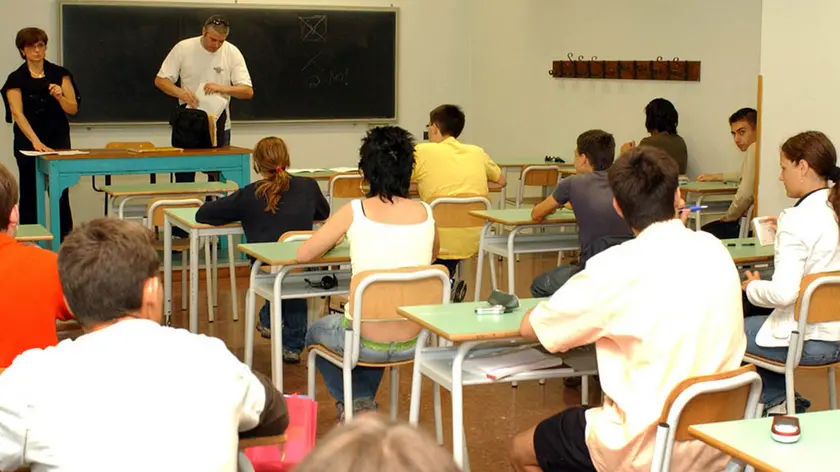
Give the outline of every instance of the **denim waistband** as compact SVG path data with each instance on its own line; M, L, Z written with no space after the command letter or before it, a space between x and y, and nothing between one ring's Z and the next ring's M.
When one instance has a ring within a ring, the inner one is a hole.
M375 351L385 352L396 351L403 351L415 348L416 346L418 337L416 336L410 340L386 343L375 341L360 337L361 345L366 348ZM352 329L352 321L345 317L342 322L342 327L346 329Z

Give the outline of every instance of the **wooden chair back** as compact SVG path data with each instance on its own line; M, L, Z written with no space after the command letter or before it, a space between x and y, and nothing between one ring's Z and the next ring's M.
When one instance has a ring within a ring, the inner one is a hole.
M331 200L337 198L361 198L365 196L366 192L363 188L363 177L357 172L350 172L337 174L331 177L329 181L329 193Z
M162 227L164 224L164 212L166 209L181 208L199 208L202 203L194 197L190 198L175 198L169 197L167 198L159 198L150 200L147 204L146 211L148 222L147 226L151 228L156 227ZM152 212L152 208L156 203L161 201L178 202L180 201L184 203L175 203L161 204L156 206Z
M137 148L144 149L149 148L153 148L156 146L151 142L122 142L114 141L106 144L106 149L132 149Z
M491 209L490 201L485 196L479 195L458 195L456 196L436 196L432 198L430 205L432 209L437 228L458 228L481 227L484 225L484 220L470 215L470 211L487 210ZM458 199L463 201L439 201L439 199Z
M444 304L443 295L444 283L449 284L449 274L448 269L441 265L432 265L397 269L366 271L354 275L351 280L349 306L355 307L355 301L357 297L362 296L361 315L363 321L377 320L386 321L407 321L397 314L397 309L402 306L427 305ZM437 272L435 276L431 276L420 279L401 281L377 281L365 287L363 293L359 290L362 283L372 276L384 274L414 274L431 269ZM355 318L359 313L353 312Z
M682 410L677 425L670 424L675 433L675 441L684 441L693 439L688 432L688 427L697 424L711 423L743 419L747 405L751 385L750 383L731 390L700 394L689 401ZM693 385L700 383L733 378L748 372L755 372L756 368L752 365L745 365L738 369L717 374L690 378L683 381L674 388L668 397L663 407L659 422L666 423L672 406L679 395Z
M289 231L282 234L278 240L278 242L295 241L302 241L307 239L313 235L314 231L310 230L302 230L300 231Z
M555 166L536 165L534 166L527 166L523 168L521 176L522 185L527 186L541 186L539 187L553 186L557 184L559 177L559 169Z
M840 276L840 272L834 272L814 273L804 276L800 285L800 294L795 305L794 317L796 321L800 320L804 298L808 289L813 283L820 281L820 285L813 289L807 304L807 324L840 321L840 280L830 281L823 280L827 277L836 277Z
M241 439L239 440L238 447L239 451L243 451L248 448L265 446L282 445L287 441L287 436L285 434L279 435Z

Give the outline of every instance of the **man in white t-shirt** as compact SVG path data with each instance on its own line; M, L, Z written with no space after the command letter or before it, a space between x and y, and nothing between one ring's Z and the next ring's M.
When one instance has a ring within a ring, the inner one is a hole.
M231 97L249 101L254 95L251 78L243 55L237 47L226 41L230 31L230 22L220 15L212 15L204 24L201 36L185 39L176 44L166 57L155 79L155 86L168 95L178 99L181 104L193 107L199 107L198 94L203 93L209 95L218 94L228 102L224 112L217 118L224 121L224 132L218 134L218 146L230 145L230 109L229 102ZM176 182L194 181L194 173L176 173ZM180 78L180 86L176 85Z
M86 333L75 340L67 340L46 349L33 349L22 353L0 376L0 470L15 470L26 465L37 471L135 472L148 471L172 472L179 471L231 472L236 470L239 437L283 434L289 421L285 400L266 377L254 373L228 350L221 340L161 325L163 289L159 277L159 263L151 232L136 223L114 219L98 219L76 227L61 246L58 256L58 271L67 305Z

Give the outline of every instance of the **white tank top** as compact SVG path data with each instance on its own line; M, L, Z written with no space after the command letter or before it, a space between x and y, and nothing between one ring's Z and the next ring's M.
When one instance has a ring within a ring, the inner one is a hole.
M351 204L353 212L353 221L346 234L350 244L350 256L353 275L370 270L381 270L430 265L435 234L435 224L431 208L423 201L427 214L427 219L419 224L399 225L376 222L368 219L363 213L362 200L354 200Z

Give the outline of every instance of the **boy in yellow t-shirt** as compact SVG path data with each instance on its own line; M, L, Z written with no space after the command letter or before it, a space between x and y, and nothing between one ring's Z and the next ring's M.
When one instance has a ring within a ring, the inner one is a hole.
M465 115L457 105L441 105L430 112L428 128L428 138L430 142L418 144L415 149L415 166L412 180L416 182L418 191L422 200L429 203L436 197L469 195L476 196L489 196L488 182L493 182L503 186L506 182L504 174L483 149L477 146L462 143L457 140L465 126ZM453 278L458 261L472 257L478 252L481 227L473 228L440 228L439 233L442 248L446 249L447 254L434 262L445 265ZM466 285L460 280L452 294L463 294ZM459 302L462 297L454 297Z

